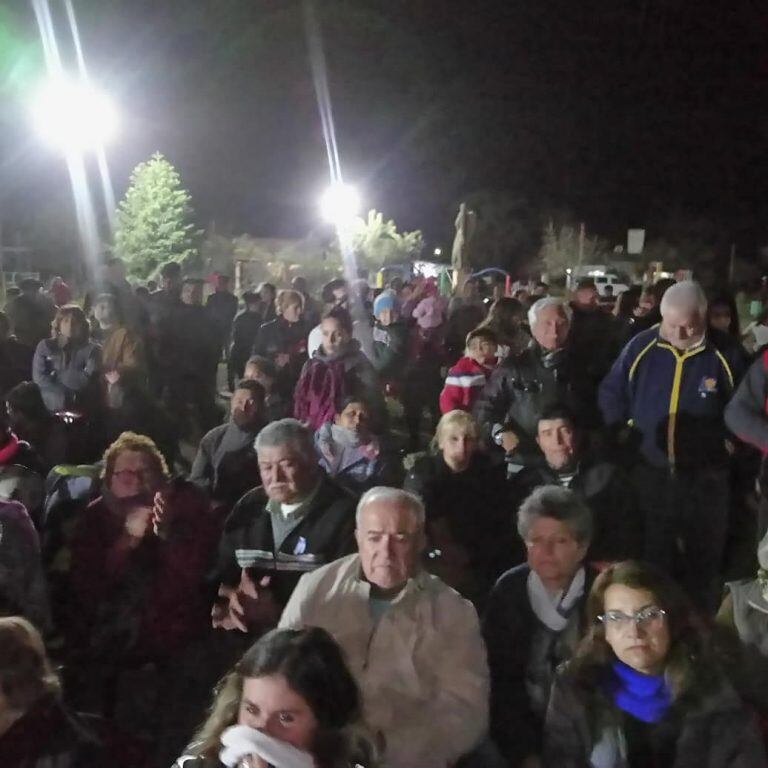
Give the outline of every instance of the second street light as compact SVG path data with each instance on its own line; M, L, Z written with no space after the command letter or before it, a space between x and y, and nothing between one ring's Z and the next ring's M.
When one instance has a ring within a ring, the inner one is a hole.
M323 195L320 202L321 213L325 221L336 226L339 231L347 230L360 211L360 196L353 186L339 182L331 185Z

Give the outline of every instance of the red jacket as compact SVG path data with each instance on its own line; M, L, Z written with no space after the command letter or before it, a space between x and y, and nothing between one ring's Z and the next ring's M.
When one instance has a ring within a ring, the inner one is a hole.
M460 359L449 371L440 398L440 410L444 414L452 410L471 411L474 403L481 392L493 369L479 363L473 359L465 356Z
M174 653L207 627L210 597L203 583L220 534L220 524L206 497L189 483L174 491L169 512L169 528L167 536L160 538L150 530L135 548L124 530L124 515L113 511L102 497L88 505L78 523L71 540L71 565L69 587L69 639L74 649L94 649L97 637L103 641L96 653L108 652L114 642L114 655L123 653L156 659Z

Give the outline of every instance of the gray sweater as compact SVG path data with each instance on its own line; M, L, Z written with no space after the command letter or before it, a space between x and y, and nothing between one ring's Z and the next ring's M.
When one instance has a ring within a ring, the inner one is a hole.
M725 410L725 421L728 428L739 438L763 451L768 451L768 416L766 410L768 399L768 369L764 355L760 354L752 364L733 395Z
M55 339L45 339L38 344L33 360L33 380L39 387L45 404L49 411L54 412L76 407L92 407L93 403L91 399L95 394L101 362L101 348L98 344L87 342L79 346L62 348Z
M258 465L253 444L260 429L244 430L233 422L215 426L202 438L189 475L190 481L210 494L212 498L233 503L247 491L260 484Z

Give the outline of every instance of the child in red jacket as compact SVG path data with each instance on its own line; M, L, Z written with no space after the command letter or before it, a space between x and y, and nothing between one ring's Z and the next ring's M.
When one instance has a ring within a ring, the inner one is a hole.
M487 328L480 327L467 334L465 354L449 371L440 398L440 409L443 414L453 410L471 411L473 405L483 388L497 361L496 355L498 343L494 332Z

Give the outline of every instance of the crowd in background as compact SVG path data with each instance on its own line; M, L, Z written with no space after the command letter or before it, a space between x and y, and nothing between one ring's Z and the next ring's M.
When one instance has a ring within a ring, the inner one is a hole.
M608 304L588 278L563 297L544 284L484 298L472 278L444 298L435 279L394 277L383 289L338 278L313 291L301 276L282 289L266 282L236 297L225 274L208 282L184 276L176 261L161 267L157 284L133 287L119 259L110 259L82 297L57 277L47 289L30 277L9 293L0 328L0 765L28 768L277 766L428 768L561 768L749 768L768 765L768 522L762 455L768 448L768 355L761 316L741 333L736 302L726 294L707 296L697 282L663 280L645 289L633 287Z

